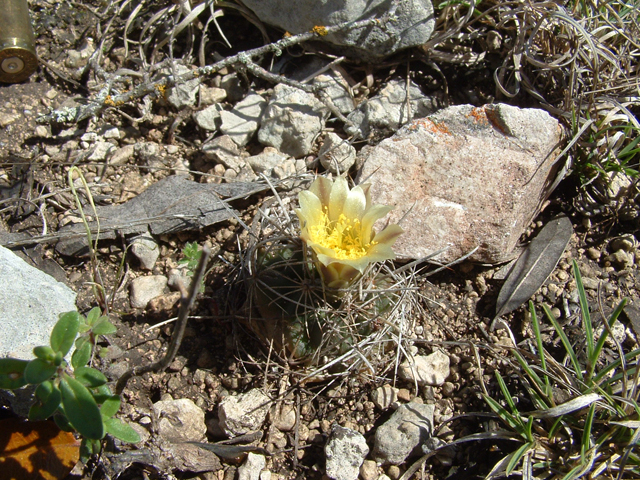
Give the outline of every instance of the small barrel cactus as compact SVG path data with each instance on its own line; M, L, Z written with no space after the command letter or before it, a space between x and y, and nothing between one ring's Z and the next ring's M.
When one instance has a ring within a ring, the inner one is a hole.
M389 207L371 204L368 184L350 189L344 177L334 181L319 176L308 189L299 194L300 209L295 209L300 225L292 225L287 212L279 216L280 222L273 219L274 210L266 225L282 225L279 229L263 228L249 252L246 280L249 290L244 320L262 341L293 362L315 365L330 363L336 369L350 368L355 365L372 364L374 357L381 358L393 343L389 335L395 328L390 318L403 298L401 284L388 266L381 262L395 257L391 247L402 230L398 225L390 225L377 234L373 228L374 222L389 212Z

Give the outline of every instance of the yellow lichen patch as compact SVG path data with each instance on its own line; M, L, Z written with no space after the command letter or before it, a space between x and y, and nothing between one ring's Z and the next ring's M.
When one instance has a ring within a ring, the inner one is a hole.
M328 31L326 27L324 26L315 26L312 28L312 32L320 36L326 36L328 33Z
M155 87L161 97L166 99L166 89L167 89L166 85L162 84L159 84L155 86Z

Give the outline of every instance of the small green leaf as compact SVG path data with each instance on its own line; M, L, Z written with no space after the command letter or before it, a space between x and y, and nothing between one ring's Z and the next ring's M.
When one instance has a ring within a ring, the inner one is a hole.
M91 326L94 325L101 315L101 310L99 307L95 307L89 311L86 317L86 321L87 325Z
M24 377L24 371L29 362L30 361L11 358L2 358L0 361L0 389L5 389L10 390L20 388L28 383Z
M102 385L93 389L92 393L95 400L97 404L102 404L111 398L114 395L108 385Z
M73 354L71 359L71 363L74 369L87 365L91 357L92 345L87 339L79 345L81 346L76 345L76 349Z
M137 432L129 425L124 423L119 420L114 418L111 418L104 421L107 433L124 442L129 443L137 443L141 441L141 440Z
M66 375L60 381L60 387L62 395L62 403L69 422L80 434L89 439L93 439L98 440L104 437L105 432L101 414L95 401L89 390L77 380Z
M100 453L101 446L101 442L99 440L95 440L83 438L80 447L80 459L85 465L92 455Z
M61 399L61 394L58 388L50 381L45 381L38 386L35 392L35 395L37 400L30 409L28 417L30 421L36 421L45 420L52 416L60 405Z
M59 351L55 353L55 356L53 360L54 365L59 366L62 364L63 360L63 353Z
M74 430L73 426L70 424L67 418L64 413L62 413L59 409L59 411L55 413L53 419L56 424L61 430L69 432L73 432Z
M98 356L101 358L105 358L109 355L110 351L111 350L107 347L100 347L99 351L98 352Z
M28 363L24 371L24 377L27 383L34 384L39 384L51 378L56 373L57 369L56 365L49 363L38 358L28 362Z
M82 366L75 369L74 371L75 377L80 383L86 387L93 388L103 385L107 382L107 378L102 373L95 369L90 367L86 367Z
M117 332L117 328L109 321L107 317L101 317L101 319L93 326L92 331L95 335L106 335L113 334Z
M121 400L119 395L112 395L107 398L103 400L100 409L102 415L108 418L113 417L118 411L120 407Z
M33 349L34 355L38 358L49 363L52 363L55 357L55 351L51 347L47 346L38 346Z
M54 327L51 334L50 341L51 347L57 352L61 352L64 357L67 354L73 344L79 328L80 321L78 312L68 312L60 315L60 318Z

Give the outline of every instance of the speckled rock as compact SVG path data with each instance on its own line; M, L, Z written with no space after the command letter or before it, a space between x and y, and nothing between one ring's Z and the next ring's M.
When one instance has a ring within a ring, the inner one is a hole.
M562 131L560 124L546 112L538 109L522 109L502 104L493 104L478 108L468 105L452 106L429 117L412 121L390 138L373 147L363 148L360 159L363 165L356 182L364 179L371 184L372 202L395 207L389 219L392 223L404 218L401 226L406 230L393 246L398 258L411 259L424 257L442 249L447 249L434 258L443 262L452 261L478 247L470 259L485 263L497 263L506 261L513 257L515 247L548 196L561 164L557 159Z
M369 451L365 438L359 433L351 429L342 427L334 423L325 447L326 465L326 473L328 477L334 480L357 480L361 466Z

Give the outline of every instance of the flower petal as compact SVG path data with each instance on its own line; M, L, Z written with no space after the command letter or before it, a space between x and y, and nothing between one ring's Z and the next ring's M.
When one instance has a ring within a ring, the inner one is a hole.
M330 193L329 212L329 220L333 222L338 220L343 211L344 204L347 198L349 191L347 180L342 177L337 177L334 182Z
M359 184L358 186L362 188L363 192L365 193L366 203L366 210L368 210L372 206L370 189L371 185L370 183L365 183L363 184Z
M325 177L320 176L313 182L309 188L309 191L315 194L319 199L323 206L328 206L330 202L330 196L333 183L332 181Z
M313 193L309 191L301 191L298 196L299 200L300 208L296 210L301 224L302 228L307 228L311 225L318 225L322 220L322 205L320 199Z
M395 224L391 224L381 231L374 236L373 241L378 243L380 245L384 244L390 246L394 244L398 236L402 234L404 231L401 227Z
M315 252L318 257L322 255L325 260L321 261L323 264L327 264L334 260L335 260L336 252L332 249L311 241L307 241L307 245Z
M387 244L380 243L373 246L369 251L366 257L372 262L379 262L387 260L391 260L397 258L391 247L391 245Z
M343 207L343 214L350 220L360 220L365 212L366 202L365 194L361 187L356 186L351 190L349 191Z
M370 235L369 238L365 238L365 241L370 241L372 236L371 232L374 224L377 220L383 217L389 213L392 209L392 207L384 205L374 205L369 209L368 209L362 218L362 231L364 236Z

